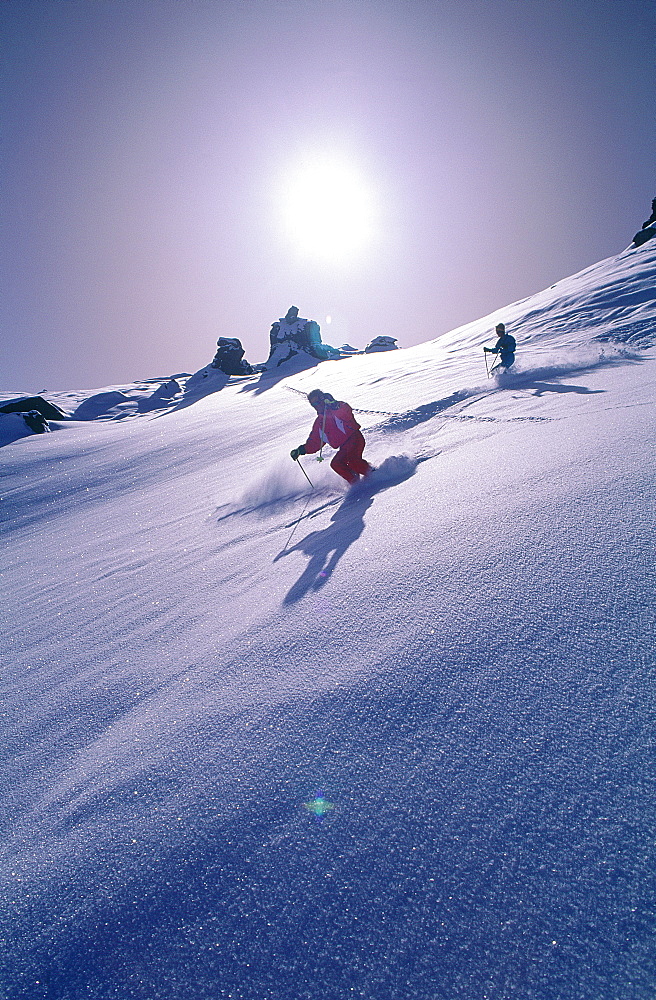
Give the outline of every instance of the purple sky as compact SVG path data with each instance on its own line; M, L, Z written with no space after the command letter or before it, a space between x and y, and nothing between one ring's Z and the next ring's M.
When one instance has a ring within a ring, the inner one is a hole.
M4 50L2 160L3 182L1 389L20 391L93 387L194 370L212 360L218 335L240 337L251 363L266 360L270 324L293 304L320 323L325 342L361 347L376 335L392 335L407 348L533 292L624 248L649 213L656 188L654 125L656 120L656 4L648 0L200 0L3 0L0 16ZM371 192L375 225L365 248L347 258L314 256L295 244L282 219L281 185L308 156L335 157L355 171Z

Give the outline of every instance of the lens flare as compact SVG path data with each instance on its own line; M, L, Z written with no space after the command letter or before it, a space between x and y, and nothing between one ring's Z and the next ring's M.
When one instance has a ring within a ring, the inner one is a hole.
M328 812L334 808L334 804L325 799L320 793L312 801L304 803L305 808L314 814L318 819L322 819Z

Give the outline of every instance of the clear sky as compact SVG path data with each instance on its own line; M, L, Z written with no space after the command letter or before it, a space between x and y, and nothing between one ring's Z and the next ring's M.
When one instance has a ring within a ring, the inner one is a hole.
M270 324L293 304L319 322L325 342L361 347L376 335L392 335L404 347L426 341L623 249L649 214L656 188L656 4L651 0L83 0L4 0L0 7L3 52L2 91L3 212L0 389L23 391L94 387L195 370L212 360L218 335L240 337L251 363L266 360Z

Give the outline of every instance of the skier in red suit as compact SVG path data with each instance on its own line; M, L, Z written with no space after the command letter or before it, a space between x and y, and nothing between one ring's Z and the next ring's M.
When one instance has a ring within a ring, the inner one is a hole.
M365 441L358 424L349 405L336 400L328 393L315 389L308 394L308 400L318 413L306 443L291 451L292 460L297 461L300 455L317 453L325 443L338 450L330 463L333 470L351 484L357 482L361 475L366 476L373 471L373 467L362 457Z

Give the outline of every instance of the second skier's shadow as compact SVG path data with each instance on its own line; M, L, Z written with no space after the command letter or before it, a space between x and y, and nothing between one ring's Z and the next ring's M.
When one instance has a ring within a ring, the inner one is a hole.
M283 601L283 605L293 604L302 598L311 590L318 590L328 581L340 559L351 545L359 538L365 528L364 515L373 503L373 496L362 495L356 498L347 498L333 514L330 525L323 530L310 533L293 547L284 549L275 557L274 562L293 551L300 551L310 557L306 568L300 577L288 592Z
M564 393L591 394L596 394L604 392L606 390L599 389L595 390L591 389L586 386L570 384L556 383L549 383L540 381L536 381L523 387L527 390L535 390L530 393L536 397L542 396L545 392Z

